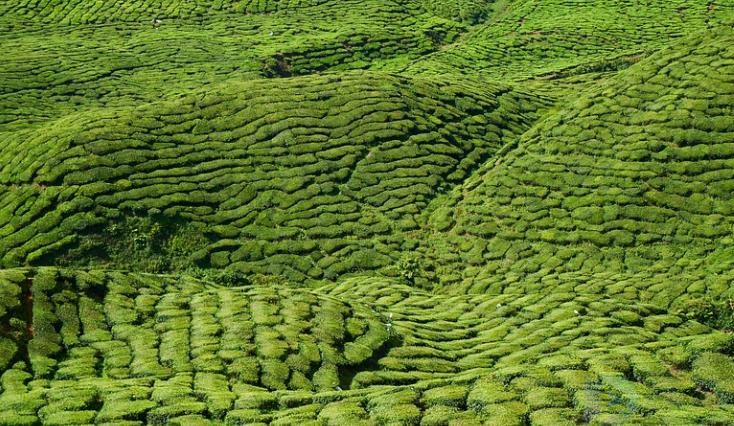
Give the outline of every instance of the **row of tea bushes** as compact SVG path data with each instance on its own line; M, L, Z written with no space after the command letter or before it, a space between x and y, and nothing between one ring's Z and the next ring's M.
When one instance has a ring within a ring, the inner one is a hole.
M422 213L432 199L468 176L510 139L526 130L547 101L501 85L481 87L468 83L404 78L374 73L347 73L233 84L164 103L107 112L92 112L46 126L29 140L11 140L0 149L0 181L9 189L2 194L0 247L5 265L98 261L143 270L160 271L195 266L235 269L247 274L283 275L293 281L332 279L353 271L375 269L396 263L400 252L413 248L404 233L418 229Z
M665 304L638 302L633 295L607 293L608 286L582 287L565 286L502 296L429 294L385 279L360 277L310 290L279 286L225 287L183 276L41 268L1 271L3 323L20 325L16 333L1 336L12 345L10 354L3 352L0 379L0 422L7 424L117 423L136 424L241 424L245 423L296 424L444 424L457 418L469 424L573 424L580 421L603 424L631 418L642 422L723 424L732 421L732 336L667 310Z
M481 75L498 80L513 81L532 79L550 79L551 83L544 85L544 89L574 96L577 92L573 86L580 82L571 78L569 87L555 86L554 79L572 77L579 74L613 73L639 60L639 56L677 42L680 37L699 31L728 25L734 17L734 2L727 0L704 2L685 0L666 1L648 0L642 3L636 1L594 0L522 0L510 2L498 2L501 6L494 16L473 31L459 43L410 65L409 72L424 74L448 74Z
M120 0L88 4L82 1L36 0L21 0L0 5L0 11L7 22L20 21L28 21L49 24L74 25L95 23L95 24L119 22L142 22L147 23L154 19L166 20L171 19L203 18L226 14L248 14L269 13L285 10L298 10L302 8L318 6L326 1L320 0L256 1L252 0L227 1L223 0L208 0L193 2L187 2L179 0L131 1Z
M518 281L540 285L544 278L571 272L650 272L673 277L684 272L696 275L710 262L707 257L723 260L732 243L731 235L734 200L731 195L734 119L730 106L734 87L734 39L730 29L697 35L626 70L545 119L522 137L513 150L484 166L435 211L432 227L444 236L442 244L427 244L426 264L435 264L437 278L477 291L497 291Z
M167 378L179 373L202 373L209 388L216 388L218 383L227 385L230 381L276 389L330 390L341 384L344 371L356 371L371 360L376 352L392 342L382 320L366 308L351 305L304 291L274 288L221 288L188 278L160 277L126 273L82 272L43 268L36 270L10 270L3 273L2 320L13 328L2 336L1 369L6 369L16 362L29 362L29 370L39 380L81 381L97 377L124 379L134 377Z
M0 140L25 137L4 131L33 128L49 120L92 108L114 108L155 101L230 80L247 81L263 77L337 70L371 68L396 68L455 39L463 28L459 23L427 14L419 4L376 0L363 1L351 0L327 4L320 0L222 2L217 0L197 2L175 0L145 1L103 1L90 6L81 1L67 2L43 0L0 3L0 28L6 29L0 39L5 51L0 70L3 84L0 88Z

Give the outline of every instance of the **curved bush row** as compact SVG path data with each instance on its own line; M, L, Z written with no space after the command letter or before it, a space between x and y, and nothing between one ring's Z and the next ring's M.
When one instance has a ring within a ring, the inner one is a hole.
M725 30L693 37L626 70L545 119L521 137L515 149L496 161L492 161L437 209L429 223L445 237L440 244L427 244L423 263L434 266L436 278L477 291L501 291L520 280L526 285L540 285L545 277L578 271L591 274L603 272L655 273L673 278L682 272L699 275L710 266L717 268L710 259L720 259L730 248L734 201L732 197L734 145L729 142L734 132L734 116L727 106L734 86L732 31Z
M238 424L252 422L280 424L341 424L347 420L362 423L443 424L451 420L497 424L565 424L633 419L646 422L731 422L731 398L732 336L669 310L661 301L639 302L623 282L584 287L561 284L554 289L502 295L444 295L422 292L386 279L354 278L313 291L282 286L224 286L183 276L42 268L0 271L0 319L16 328L0 336L0 420L10 424L79 422L186 423ZM647 295L660 291L648 280Z
M418 3L377 0L332 2L327 4L320 0L266 1L182 1L178 0L142 1L71 2L43 1L6 2L0 5L0 27L6 29L0 37L5 53L0 69L0 140L15 139L14 134L4 135L5 131L27 129L71 113L99 107L114 108L158 101L207 86L235 79L249 80L266 77L304 74L332 70L397 68L454 40L463 29L459 23L430 15Z
M442 51L427 56L409 66L410 73L437 74L485 75L490 78L507 81L542 80L534 82L544 88L562 94L576 94L574 87L587 78L593 79L625 68L651 52L677 43L681 37L703 30L725 27L734 19L734 1L701 2L684 0L668 1L653 0L644 2L604 0L522 0L510 2L497 2L499 7L490 18L458 43ZM556 79L568 78L570 86L558 85ZM579 80L576 76L589 74Z
M332 279L353 271L376 269L397 262L397 253L412 248L404 233L418 229L423 211L434 197L461 181L506 142L529 126L546 101L503 86L478 87L470 84L403 78L372 73L350 73L234 84L181 98L177 101L112 112L92 112L44 128L30 140L12 140L0 150L0 182L6 185L0 225L5 231L0 238L5 265L94 262L157 271L203 267L232 268L248 274L284 275L294 281Z

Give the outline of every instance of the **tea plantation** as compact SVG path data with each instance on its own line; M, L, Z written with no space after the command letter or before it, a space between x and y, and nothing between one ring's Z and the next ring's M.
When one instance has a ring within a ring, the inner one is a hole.
M663 425L734 425L734 1L486 0L12 0L0 0L0 331L0 425Z

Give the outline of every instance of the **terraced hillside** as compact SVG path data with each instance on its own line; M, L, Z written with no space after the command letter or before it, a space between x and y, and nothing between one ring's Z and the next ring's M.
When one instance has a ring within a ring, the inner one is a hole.
M729 31L693 37L619 74L606 84L583 95L567 107L542 119L540 123L521 137L516 146L496 161L488 162L444 203L434 218L435 228L442 232L451 248L435 245L437 263L458 260L463 268L449 267L444 279L453 282L462 281L464 290L487 291L540 283L552 274L601 272L667 274L672 278L684 272L704 273L710 276L728 269L732 251L732 152L734 84L734 39Z
M730 154L734 132L734 1L419 0L0 1L0 38L5 54L0 75L0 425L141 424L414 425L734 424L734 205Z
M496 7L496 19L478 27L459 42L437 52L427 55L409 66L409 72L440 74L482 75L486 78L510 81L554 80L554 85L565 79L591 73L602 73L624 69L641 58L683 36L729 24L734 13L734 3L727 1L714 1L696 2L677 0L664 3L656 0L636 1L534 0L502 1Z
M284 275L294 281L336 277L354 269L377 268L398 262L395 254L408 249L412 239L404 233L418 228L416 218L436 194L461 181L505 143L528 128L544 100L500 86L477 86L398 78L387 74L347 74L258 81L221 86L161 104L73 115L47 124L34 140L10 139L3 150L2 183L9 189L3 194L2 239L4 266L90 261L158 272L189 267L232 267L242 272Z
M4 60L0 68L0 131L26 128L78 111L100 106L111 107L157 101L216 83L307 74L328 70L394 68L455 39L464 29L461 23L426 14L419 3L377 0L359 1L268 2L166 1L98 2L99 9L83 1L65 2L54 0L35 2L3 1L0 5L0 27L3 31Z

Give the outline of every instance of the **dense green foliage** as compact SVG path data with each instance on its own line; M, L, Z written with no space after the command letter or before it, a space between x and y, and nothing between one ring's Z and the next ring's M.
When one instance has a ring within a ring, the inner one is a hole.
M0 419L6 423L79 421L113 422L126 420L154 424L173 422L251 422L343 424L347 422L414 424L443 424L453 419L494 424L521 424L530 418L533 424L569 424L592 418L634 420L647 415L652 422L721 423L734 416L731 406L734 390L732 382L734 335L711 329L684 315L670 313L662 303L640 302L637 294L626 291L614 294L605 286L558 285L551 294L542 291L516 295L449 296L426 293L383 278L353 278L312 290L252 285L226 287L190 278L129 273L38 268L4 270L0 283L6 292L4 322L24 324L30 311L31 334L19 330L4 344ZM33 297L18 300L17 295L29 291Z
M371 73L346 74L267 80L215 88L168 102L137 108L89 111L53 122L39 130L36 142L11 138L3 150L0 183L12 185L0 227L22 220L16 231L0 237L0 243L6 250L1 261L6 266L44 263L54 259L112 262L119 266L156 272L186 267L233 267L243 272L281 274L294 281L336 277L352 270L382 267L398 261L394 254L410 248L411 239L401 234L418 228L418 217L434 196L464 179L511 138L529 127L543 101L502 86L478 88L471 85L407 79ZM22 214L22 206L30 202L42 209Z
M441 229L443 245L432 245L427 253L438 265L436 276L471 292L544 285L547 280L565 273L608 274L638 280L680 281L681 274L706 275L707 286L729 286L715 276L730 269L734 218L732 191L734 174L731 160L734 155L734 116L730 105L734 104L734 34L727 31L714 35L692 37L623 72L595 90L591 90L561 110L546 116L539 124L520 138L515 149L487 164L448 198L436 214L448 216L439 220L451 223L450 229Z
M734 14L734 3L727 1L701 1L673 0L666 2L655 0L632 1L625 0L516 0L497 3L505 3L491 24L483 25L456 43L439 52L426 56L410 66L409 71L423 73L480 74L492 79L520 81L534 79L556 79L587 73L615 71L637 61L642 54L669 44L679 37L728 24Z
M216 425L417 425L734 424L734 29L734 1L488 0L185 0L123 1L0 0L0 261L0 425L141 424Z

